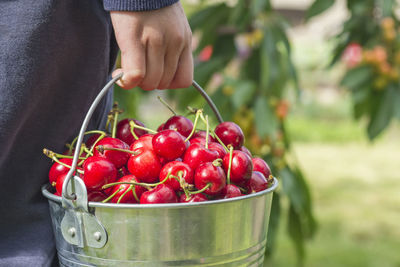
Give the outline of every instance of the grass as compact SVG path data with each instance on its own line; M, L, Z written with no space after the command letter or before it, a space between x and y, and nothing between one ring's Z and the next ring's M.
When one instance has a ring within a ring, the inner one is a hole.
M319 229L315 238L306 244L307 254L304 265L312 267L317 266L332 266L400 267L400 229L399 225L400 215L400 148L399 131L396 125L374 143L367 142L362 124L356 123L347 117L335 116L334 112L327 116L323 115L323 111L318 115L298 113L288 120L288 127L295 141L294 150L299 160L305 174L313 196L314 211L319 223ZM296 266L296 255L292 244L287 236L284 224L279 229L278 243L273 258L268 262L268 266Z

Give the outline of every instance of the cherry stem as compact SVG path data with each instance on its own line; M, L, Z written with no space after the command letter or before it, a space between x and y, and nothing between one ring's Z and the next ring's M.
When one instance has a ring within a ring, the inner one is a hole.
M134 127L135 129L134 124L135 126L134 121L132 125L130 122L130 131L132 135L135 139L136 140L138 140L139 139L135 132L134 131Z
M141 186L146 188L150 190L151 188L164 183L167 179L169 179L170 174L169 172L165 179L157 183L152 184L148 183L134 182L116 182L107 184L102 187L103 190L113 186L115 185L124 184L128 184L132 185Z
M157 132L157 131L144 127L141 126L136 124L135 123L134 121L130 121L130 125L133 132L134 127L135 128L147 131L151 133L156 134Z
M228 144L229 150L229 162L227 174L227 184L230 184L231 169L232 165L233 151L233 146L229 145Z
M202 113L202 110L200 109L196 111L196 114L195 119L193 124L193 128L191 132L187 138L186 137L185 142L187 142L192 137L196 130L198 122L198 120Z
M221 140L213 130L212 133L212 134L215 139L217 139L217 140L224 148L228 153L229 149L227 147Z
M57 163L67 168L71 169L73 167L69 165L62 162L58 159L56 155L57 155L57 154L47 149L43 149L43 153L48 157L50 158ZM85 173L82 170L76 169L77 172L81 174Z
M137 195L135 189L135 187L137 186L133 185L132 192L136 201L139 203L140 203L140 200Z
M113 120L113 125L112 134L112 138L115 138L116 137L116 133L118 118L119 113L117 112L115 112Z
M106 147L102 146L104 145L100 145L95 148L101 153L103 153L103 152L108 150L112 151L116 151L128 153L130 154L137 155L140 153L138 152L137 152L125 149L118 148Z
M164 99L159 96L157 96L158 100L168 109L176 116L177 114L174 110Z
M85 147L87 146L83 144L82 147L81 154L83 151L87 153L88 155L93 156L92 150L91 152L87 147Z
M93 155L93 151L99 141L103 139L106 135L106 134L104 131L96 140L91 147L89 151L91 155ZM78 166L84 165L83 164L85 159L81 160L78 164Z
M43 150L43 154L52 159L54 158L52 157L55 157L59 159L66 158L71 158L72 160L73 156L74 155L67 155L59 154L45 148ZM79 157L79 159L87 159L84 157Z
M88 131L84 133L84 135L91 134L99 133L100 134L105 136L107 134L103 131L97 130L91 130L93 131ZM75 137L73 141L71 143L69 148L69 152L72 153L72 151L79 136L78 136L76 137Z
M198 194L203 192L212 186L212 183L207 183L207 185L201 189L197 191L192 191L190 192L189 190L189 192L191 195Z
M117 204L119 204L123 197L130 191L131 191L134 186L135 185L130 185L132 186L129 186L127 190L118 198Z
M178 174L178 180L180 184L180 185L183 190L187 199L188 198L190 197L190 194L188 190L187 191L187 186L184 179L183 180L183 176L182 171L179 171Z
M107 198L106 199L102 201L102 203L106 203L111 200L114 196L122 190L124 189L122 188L120 188L117 190Z
M218 167L220 167L222 165L222 161L224 161L220 158L217 159L212 162L213 166Z

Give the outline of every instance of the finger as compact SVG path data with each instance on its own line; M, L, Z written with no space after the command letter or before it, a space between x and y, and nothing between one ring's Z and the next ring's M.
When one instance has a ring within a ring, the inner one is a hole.
M186 47L183 51L180 57L177 70L175 74L175 76L172 81L168 86L169 89L184 88L188 87L192 84L193 78L193 59L190 47Z
M160 82L157 88L160 89L164 89L168 88L174 77L178 67L178 64L180 56L183 51L184 46L182 42L174 42L174 44L169 46L166 53L164 63L164 71ZM181 44L180 46L178 45Z
M125 89L131 89L135 87L142 82L146 74L146 65L145 48L139 40L137 41L133 41L130 46L126 48L126 51L121 51L121 62L122 70L124 73L122 78L118 81L118 85Z
M152 90L156 89L159 84L162 77L164 67L164 63L165 51L164 42L162 34L153 33L147 42L146 51L146 74L142 82L138 85L144 90Z

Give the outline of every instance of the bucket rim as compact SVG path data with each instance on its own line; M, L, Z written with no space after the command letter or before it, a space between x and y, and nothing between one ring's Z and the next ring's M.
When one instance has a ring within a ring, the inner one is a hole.
M272 186L262 191L238 197L226 199L213 200L201 202L183 203L173 203L157 204L121 203L118 204L114 203L109 203L93 202L89 201L88 204L89 208L106 208L129 209L141 209L164 208L187 208L201 206L216 205L218 204L234 202L262 196L271 193L277 189L279 183L275 176ZM48 190L50 186L47 182L41 188L43 196L50 200L61 204L63 198L55 195Z

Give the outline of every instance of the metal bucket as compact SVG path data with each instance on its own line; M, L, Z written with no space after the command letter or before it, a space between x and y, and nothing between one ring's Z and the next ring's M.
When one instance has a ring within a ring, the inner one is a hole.
M267 232L273 192L278 184L276 178L269 189L257 193L235 198L195 203L161 204L115 204L92 202L88 202L86 189L82 180L77 177L72 177L78 157L74 157L73 167L65 180L62 197L56 196L49 191L50 186L45 184L42 188L42 194L48 199L60 265L65 266L249 266L263 266ZM87 121L91 116L90 110L94 109L98 102L96 98L84 121L77 144L77 148L81 144ZM98 98L102 96L119 76L114 79L103 89Z

